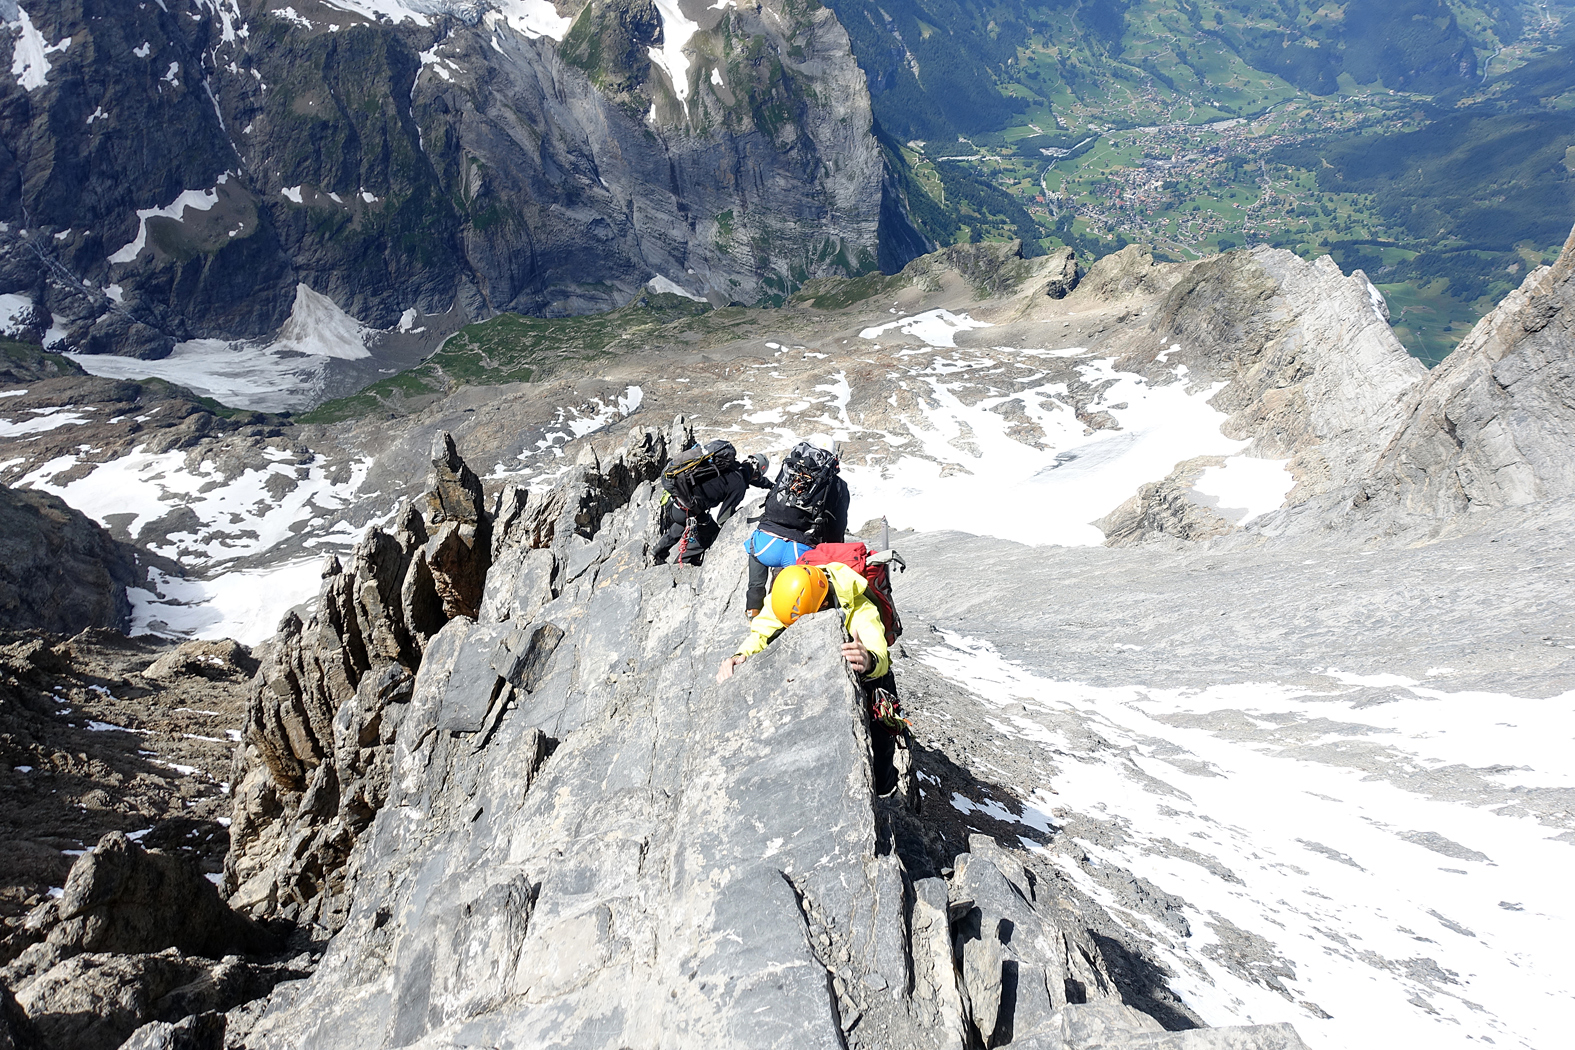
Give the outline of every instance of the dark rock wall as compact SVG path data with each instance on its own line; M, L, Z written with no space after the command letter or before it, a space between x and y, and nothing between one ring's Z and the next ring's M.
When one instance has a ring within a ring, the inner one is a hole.
M50 55L46 84L29 90L8 76L0 83L0 291L26 293L39 305L37 337L56 314L75 349L159 357L180 339L258 337L278 331L302 282L368 325L391 328L406 308L439 315L458 305L471 317L507 310L556 315L602 309L627 301L653 274L718 301L752 301L813 277L904 263L924 246L891 196L887 168L872 134L867 90L831 11L778 4L706 11L687 85L677 90L637 47L587 50L588 29L564 42L523 37L499 20L437 15L429 24L375 22L313 1L296 5L313 23L306 27L254 0L178 0L166 6L66 0L28 12L47 43L70 42ZM579 20L593 29L599 19L651 36L639 14L592 3ZM181 216L138 218L139 209L167 208L188 190L209 195ZM146 243L132 261L108 262L141 231Z
M27 489L0 488L0 630L38 630L68 636L93 626L126 631L130 625L131 607L125 588L141 579L135 549L112 538L106 530L53 495Z

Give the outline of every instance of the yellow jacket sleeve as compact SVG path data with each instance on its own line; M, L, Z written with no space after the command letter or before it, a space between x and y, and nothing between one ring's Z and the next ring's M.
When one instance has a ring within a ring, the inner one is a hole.
M741 644L734 655L748 657L763 651L774 637L786 628L775 616L768 601L764 609L753 618L750 623L751 632Z
M849 635L859 640L874 658L874 667L864 677L873 680L885 675L890 668L890 656L885 637L885 628L877 605L865 595L866 581L849 567L834 563L826 566L844 614L844 626ZM750 633L735 651L735 656L749 657L761 652L786 626L774 615L768 602L750 623Z
M857 638L874 657L875 665L864 677L873 680L885 675L890 667L890 658L885 636L885 629L877 606L869 599L862 596L846 611L845 626L852 637Z

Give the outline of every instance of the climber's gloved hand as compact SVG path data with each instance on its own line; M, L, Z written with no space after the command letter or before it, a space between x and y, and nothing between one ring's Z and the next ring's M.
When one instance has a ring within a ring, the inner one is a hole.
M866 674L874 665L872 654L861 642L855 639L841 644L841 654L855 674Z

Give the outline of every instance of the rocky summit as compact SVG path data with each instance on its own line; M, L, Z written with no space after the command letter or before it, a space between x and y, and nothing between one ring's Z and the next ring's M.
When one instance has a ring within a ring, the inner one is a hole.
M1564 864L1572 840L1570 555L1574 238L1558 265L1537 269L1432 372L1405 353L1368 275L1263 246L1178 264L1131 246L1084 269L1070 251L1025 259L1013 244L956 245L883 273L815 278L777 308L708 307L651 292L607 320L501 318L473 327L418 369L303 417L225 406L163 381L88 376L44 352L17 357L0 409L1 478L42 524L32 549L73 536L62 574L122 596L134 633L26 622L0 646L0 787L6 794L0 1046L137 1048L470 1047L1236 1048L1557 1045L1566 1017ZM839 656L839 618L810 616L721 682L716 669L746 634L744 545L762 496L756 489L698 566L654 564L665 463L695 442L723 438L773 461L807 437L838 445L854 533L902 552L893 590L905 627L892 661L904 717L891 790L879 792L863 691ZM650 30L636 10L590 7L603 43ZM551 366L505 374L516 352L547 331ZM392 18L365 31L415 33L419 21Z

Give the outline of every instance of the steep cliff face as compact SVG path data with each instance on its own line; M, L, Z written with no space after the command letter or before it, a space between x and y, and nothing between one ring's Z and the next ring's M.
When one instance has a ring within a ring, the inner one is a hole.
M1385 452L1371 491L1383 494L1389 487L1406 510L1444 517L1470 509L1523 506L1544 499L1575 495L1575 376L1575 235L1574 231L1555 266L1537 270L1492 313L1483 319L1455 352L1433 371L1420 391L1404 427Z
M177 340L263 338L326 297L318 313L351 337L343 346L301 346L308 353L362 356L370 329L412 328L457 308L467 318L508 310L557 315L610 307L658 276L695 297L751 302L813 277L906 262L915 246L871 128L867 90L834 14L820 6L600 3L556 9L545 3L271 4L254 0L190 0L140 7L71 0L32 11L14 4L0 11L28 59L0 88L0 289L33 301L26 334L78 350L160 356Z

